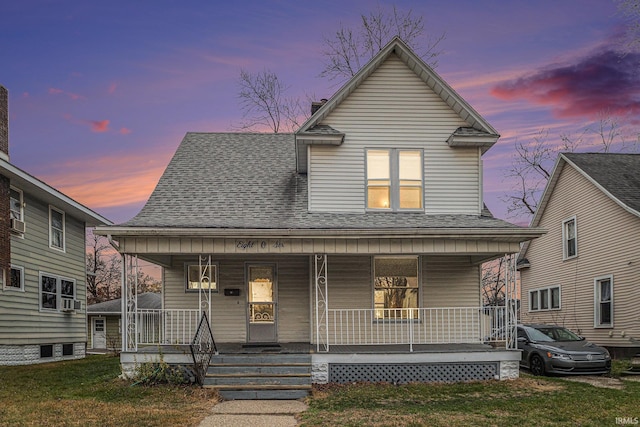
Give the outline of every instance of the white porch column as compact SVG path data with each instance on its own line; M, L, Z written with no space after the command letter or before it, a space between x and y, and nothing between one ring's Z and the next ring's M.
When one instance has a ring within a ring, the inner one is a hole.
M138 267L137 260L137 256L129 256L122 254L122 312L123 316L122 329L123 351L137 351L137 324L136 320L137 312L137 283L138 277L137 273Z
M329 345L328 310L328 300L327 277L327 254L314 254L314 268L315 306L316 335L317 347L317 351L320 352L322 346L324 351L329 351Z
M516 326L518 322L518 309L519 293L517 288L516 269L516 254L505 254L504 259L505 260L504 265L505 270L504 274L505 280L505 330L506 349L513 349L517 348L517 337Z

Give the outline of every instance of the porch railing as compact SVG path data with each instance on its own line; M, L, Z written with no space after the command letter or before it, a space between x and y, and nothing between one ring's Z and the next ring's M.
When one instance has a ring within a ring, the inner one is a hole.
M198 327L201 317L201 311L197 309L138 309L136 313L137 331L137 343L143 345L157 345L161 344L184 345L190 345Z
M391 345L402 344L409 345L412 351L415 344L490 343L498 343L506 346L506 316L505 307L451 307L447 308L397 309L328 309L329 324L328 339L330 345Z

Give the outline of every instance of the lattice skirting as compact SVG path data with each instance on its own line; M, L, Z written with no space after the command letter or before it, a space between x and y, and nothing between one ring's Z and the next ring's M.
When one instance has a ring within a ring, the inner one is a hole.
M329 381L339 383L362 382L386 382L400 384L414 382L453 382L499 379L499 362L485 362L483 363L448 363L426 364L329 364Z

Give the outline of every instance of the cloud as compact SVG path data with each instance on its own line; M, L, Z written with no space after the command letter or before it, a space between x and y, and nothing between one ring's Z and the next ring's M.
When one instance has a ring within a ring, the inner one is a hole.
M118 86L118 84L114 82L113 82L109 85L108 89L108 93L111 94L115 93L116 90Z
M127 135L131 133L132 131L130 129L123 127L119 130L119 133L123 135Z
M629 53L624 55L609 46L604 45L584 56L574 59L574 63L555 64L539 70L498 84L492 88L491 94L500 99L509 101L523 99L533 104L549 107L556 118L587 118L592 119L603 113L614 115L640 115L640 53Z
M68 97L73 100L79 100L86 99L84 96L70 92L65 91L61 89L52 87L48 89L48 93L52 95L64 95Z
M104 120L100 121L86 121L90 124L92 132L100 133L109 131L108 127L111 120Z

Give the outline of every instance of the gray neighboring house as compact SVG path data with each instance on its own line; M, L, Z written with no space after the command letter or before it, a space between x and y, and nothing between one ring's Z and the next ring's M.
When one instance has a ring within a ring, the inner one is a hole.
M331 98L313 105L312 115L295 134L219 133L187 133L142 211L127 223L97 228L97 233L111 236L126 259L126 269L133 269L139 257L163 267L162 331L153 338L141 331L134 283L125 283L123 371L130 372L136 361L158 357L157 346L190 344L202 313L207 313L220 354L212 359L212 370L230 363L235 354L262 348L257 362L283 363L286 354L297 353L294 365L307 363L307 383L370 381L452 381L517 377L520 354L513 339L514 321L506 307L484 307L481 299L480 270L482 262L518 252L522 243L543 234L543 230L517 226L493 217L484 207L482 191L482 156L500 137L483 118L397 37ZM264 380L264 372L244 385L211 371L205 383L226 390L237 388L235 397L265 396L247 388ZM291 378L268 379L264 386L285 392ZM163 346L165 361L170 356Z
M87 310L88 343L87 348L91 350L99 350L120 351L122 347L122 335L121 330L122 326L122 298L112 300L88 305ZM148 292L137 295L138 310L160 310L162 307L162 298L159 293ZM158 329L157 317L152 325L153 329Z
M521 276L522 300L522 321L557 324L569 328L593 342L608 348L614 356L628 357L640 352L640 254L640 154L588 153L564 153L559 156L531 225L548 229L548 234L524 245L518 264Z
M84 357L87 339L86 318L86 289L85 234L86 227L111 224L110 221L12 164L9 159L8 118L8 95L6 89L0 85L0 304L0 365L18 365Z

